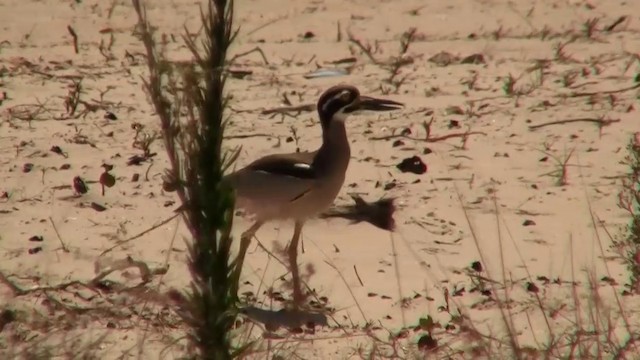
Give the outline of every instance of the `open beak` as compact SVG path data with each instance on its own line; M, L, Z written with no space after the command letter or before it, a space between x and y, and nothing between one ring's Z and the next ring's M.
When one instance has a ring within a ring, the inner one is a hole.
M384 99L379 99L371 97L365 96L360 96L358 103L358 110L383 111L397 110L404 106L404 104L390 100Z

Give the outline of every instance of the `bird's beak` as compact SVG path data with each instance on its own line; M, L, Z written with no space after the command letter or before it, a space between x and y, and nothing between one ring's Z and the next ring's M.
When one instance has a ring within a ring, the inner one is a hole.
M384 111L397 110L404 106L404 104L390 100L384 99L379 99L371 97L361 95L357 103L357 110Z

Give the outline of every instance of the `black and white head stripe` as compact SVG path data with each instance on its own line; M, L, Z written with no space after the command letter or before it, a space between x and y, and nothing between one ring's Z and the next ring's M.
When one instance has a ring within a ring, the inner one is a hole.
M318 111L323 127L327 126L335 114L339 112L347 106L355 102L359 95L358 89L349 85L338 85L330 88L323 93L318 101L317 105Z

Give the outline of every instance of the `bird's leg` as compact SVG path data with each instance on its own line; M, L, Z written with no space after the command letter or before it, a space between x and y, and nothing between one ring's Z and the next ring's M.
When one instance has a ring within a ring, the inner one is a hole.
M291 242L288 249L288 253L290 265L290 269L292 274L293 286L293 294L294 304L297 308L303 302L304 298L301 286L299 271L297 261L297 251L298 245L300 238L302 229L304 222L302 221L295 221L294 233Z
M239 283L245 257L247 251L251 241L255 234L264 223L263 221L258 220L247 230L241 234L240 241L240 245L239 252L236 258L235 263L234 275L232 281L232 294L236 295L239 288Z

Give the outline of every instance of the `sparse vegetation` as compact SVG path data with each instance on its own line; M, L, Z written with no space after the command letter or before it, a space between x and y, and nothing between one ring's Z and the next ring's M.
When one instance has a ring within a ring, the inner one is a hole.
M627 145L627 155L623 163L628 167L628 171L622 179L622 188L619 193L618 198L618 205L627 213L630 218L627 228L621 235L622 239L617 240L613 244L614 249L619 253L626 264L629 274L629 278L626 284L629 293L634 294L640 294L640 133L635 133Z
M505 96L514 99L514 105L518 108L521 98L531 95L535 91L539 89L544 83L546 66L548 66L545 61L538 62L532 67L516 78L510 73L502 79L502 90ZM520 80L526 75L532 74L533 72L534 76L528 83L523 84L519 84Z
M584 36L588 39L592 39L592 41L595 37L596 32L598 31L597 27L599 23L600 19L598 18L590 18L585 21L583 25L583 32Z
M411 28L400 35L399 46L399 50L397 54L384 61L378 59L376 54L380 51L379 45L377 42L373 45L369 43L364 43L360 40L356 38L353 34L349 33L349 42L357 48L351 48L352 55L356 53L356 49L365 54L370 61L388 71L388 76L384 81L393 87L390 89L381 86L381 92L386 95L393 90L396 94L400 88L409 78L410 74L401 75L403 69L414 63L414 56L409 54L409 49L412 44L420 38L416 28Z
M173 295L178 303L178 312L190 329L188 333L190 341L202 359L232 359L247 348L242 344L237 350L231 331L236 319L237 284L233 283L235 269L233 263L232 249L233 239L231 234L233 219L234 202L232 190L221 181L225 172L232 164L238 152L223 152L222 141L227 120L226 109L228 95L225 89L227 52L236 32L233 26L233 0L210 0L201 16L202 26L201 48L195 39L185 32L184 39L194 58L193 66L177 72L170 71L171 63L157 47L144 5L138 0L132 0L138 16L141 39L146 48L149 79L145 81L146 88L160 121L171 166L164 181L173 182L171 189L176 191L182 203L181 211L193 238L188 246L188 262L192 280L186 292L179 290ZM154 136L145 135L140 138L141 130L136 130L136 142L147 157ZM169 88L162 82L168 78Z
M538 150L547 155L540 161L548 161L545 159L551 158L554 164L555 169L552 171L544 174L544 176L550 176L555 178L555 184L559 186L565 186L569 184L569 166L570 166L569 162L576 148L569 150L568 154L565 150L564 156L560 157L548 151L542 150Z

